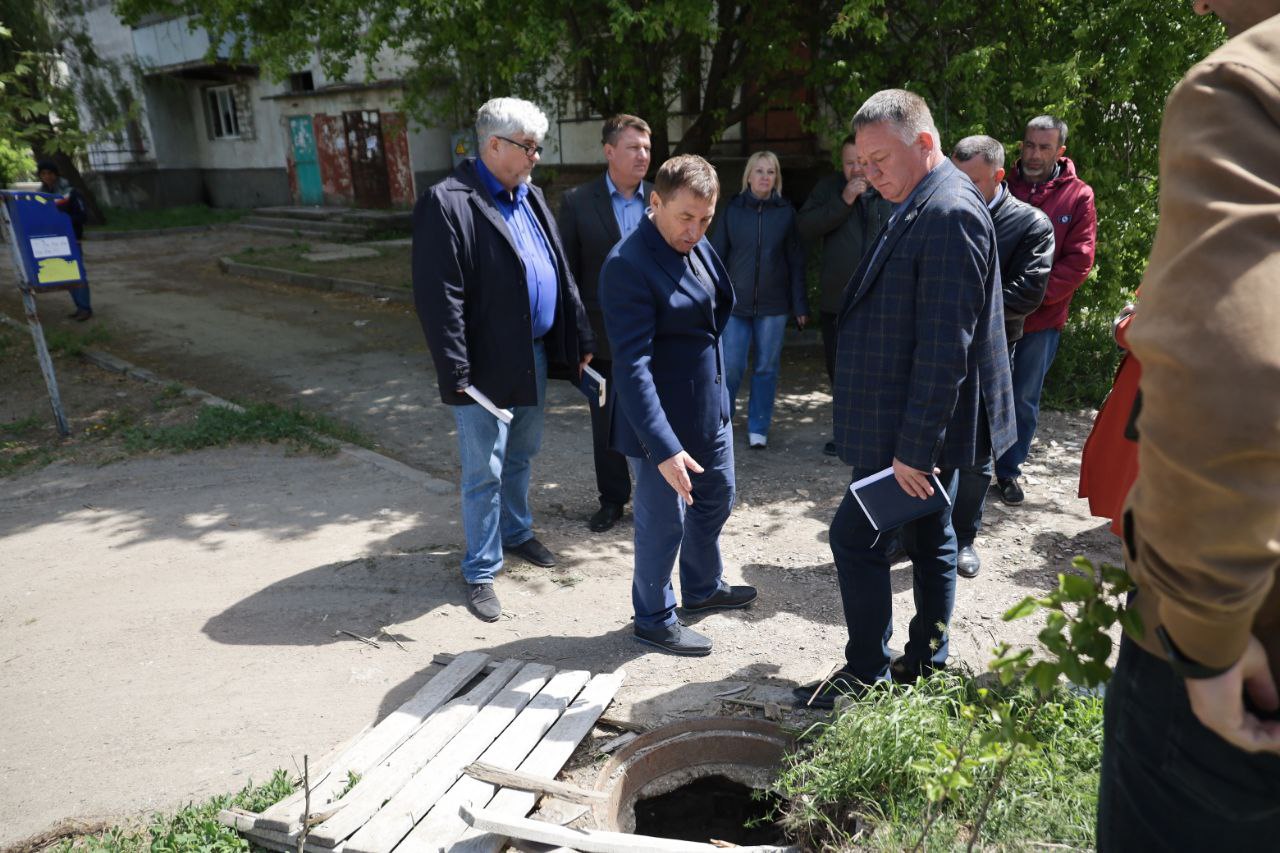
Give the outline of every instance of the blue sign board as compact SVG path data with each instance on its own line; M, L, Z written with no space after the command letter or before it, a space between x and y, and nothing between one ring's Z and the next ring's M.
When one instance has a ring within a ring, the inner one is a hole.
M12 247L24 272L25 285L37 292L66 289L87 283L80 247L74 233L71 217L62 212L55 203L60 196L42 192L0 190L0 198L3 202L12 231Z

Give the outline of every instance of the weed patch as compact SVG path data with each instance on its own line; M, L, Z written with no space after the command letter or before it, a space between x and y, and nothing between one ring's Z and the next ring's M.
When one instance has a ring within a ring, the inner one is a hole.
M941 673L914 686L876 689L841 712L832 722L815 728L806 746L789 760L775 785L775 792L790 802L783 823L805 849L839 848L912 849L920 838L930 808L925 785L951 751L987 734L990 720L966 718L961 709L978 701L978 686L975 680ZM1031 687L988 687L1010 705L1011 715L1044 747L1011 763L985 818L982 842L1015 847L1036 841L1092 847L1102 732L1102 699L1061 688L1046 702ZM973 785L944 805L927 843L928 850L961 849L996 771L993 762L974 773Z
M110 332L100 324L96 323L83 331L45 326L43 330L46 344L52 354L78 358L85 350L110 340L111 336Z
M192 804L171 815L154 815L146 826L114 826L92 834L65 840L51 849L60 853L141 853L145 851L162 851L166 853L238 853L251 850L250 844L232 829L217 822L216 815L220 810L235 807L259 813L292 793L296 785L285 770L279 768L265 784L255 786L252 782L236 794L217 796L201 804Z
M131 452L142 452L154 450L187 451L236 443L285 442L296 448L330 455L336 449L322 437L369 446L369 440L356 431L326 417L305 412L297 408L287 409L271 403L254 403L239 411L220 406L203 406L192 422L167 426L136 425L127 428L122 432L125 449Z

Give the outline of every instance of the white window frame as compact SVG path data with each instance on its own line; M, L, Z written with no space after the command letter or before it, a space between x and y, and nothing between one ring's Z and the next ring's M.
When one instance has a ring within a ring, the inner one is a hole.
M237 108L234 84L207 88L204 93L206 109L209 125L209 134L211 139L241 139L240 119Z

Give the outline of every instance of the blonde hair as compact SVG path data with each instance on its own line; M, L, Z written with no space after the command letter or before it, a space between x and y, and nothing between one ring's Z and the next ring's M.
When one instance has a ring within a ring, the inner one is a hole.
M772 191L782 194L782 173L778 158L773 152L766 150L754 152L747 160L742 179L742 190L747 190L750 184L749 179L750 174L757 163L762 160L767 160L773 165L775 172L775 180Z

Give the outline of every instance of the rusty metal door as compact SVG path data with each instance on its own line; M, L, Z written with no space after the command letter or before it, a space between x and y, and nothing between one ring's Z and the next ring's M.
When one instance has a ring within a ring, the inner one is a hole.
M343 115L352 175L354 199L357 206L371 208L385 208L391 205L385 150L380 127L380 115L378 110L345 111Z

